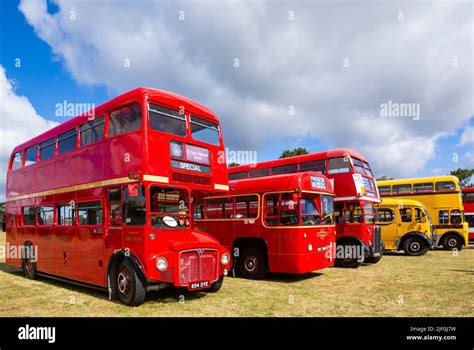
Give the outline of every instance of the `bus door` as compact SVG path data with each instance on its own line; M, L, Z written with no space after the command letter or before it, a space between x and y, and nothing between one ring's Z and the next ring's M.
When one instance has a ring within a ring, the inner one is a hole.
M77 262L76 241L75 241L77 226L76 228L75 215L75 204L73 200L69 203L58 204L56 208L57 224L55 227L55 254L55 274L70 278L76 278Z
M109 188L107 191L107 209L108 217L106 221L105 244L105 248L112 251L116 249L122 249L122 224L123 220L122 207L122 189L119 187L116 188Z
M400 220L397 225L397 233L398 237L401 237L407 233L416 230L416 226L417 226L414 220L414 214L415 216L414 208L408 207L399 207L398 209L400 217Z

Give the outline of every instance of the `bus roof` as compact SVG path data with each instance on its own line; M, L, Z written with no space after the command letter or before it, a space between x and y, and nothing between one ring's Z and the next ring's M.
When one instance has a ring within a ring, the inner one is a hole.
M383 207L384 205L391 206L403 205L403 206L424 207L424 205L420 202L415 200L407 199L402 199L386 198L387 197L383 198L382 199L381 203L377 204L375 204L379 207Z
M363 155L356 151L348 148L339 148L335 149L290 157L260 162L255 166L249 164L228 168L228 171L230 174L251 169L255 169L275 166L276 165L280 165L289 164L308 161L331 158L342 157L349 155L352 157L368 163L367 159Z
M155 100L176 108L183 106L185 110L199 115L219 124L217 117L213 111L206 107L186 97L170 92L153 88L139 87L118 96L94 108L94 115L98 116L111 111L119 107L146 97L150 100ZM88 111L80 115L72 118L15 147L12 154L44 141L77 127L87 121L91 111Z
M457 177L452 175L443 175L441 176L424 177L414 178L399 179L389 180L377 180L377 184L380 188L380 186L396 185L403 184L416 184L434 182L453 181L459 187L459 181Z
M318 192L322 192L330 194L333 194L333 189L330 181L323 175L316 172L311 171L307 172L304 172L292 174L276 175L258 178L252 178L229 181L229 185L232 191L238 193L261 192L284 191L293 190L296 188ZM312 186L311 177L317 177L323 179L326 187L326 189L320 188L315 188Z

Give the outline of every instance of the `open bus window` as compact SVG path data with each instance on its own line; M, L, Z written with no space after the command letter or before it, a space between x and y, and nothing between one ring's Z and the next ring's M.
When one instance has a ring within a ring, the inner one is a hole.
M140 186L135 184L123 186L124 192L124 197L123 201L124 205L124 223L129 226L136 225L144 225L146 222L146 207L144 191L144 186Z
M302 225L317 225L321 223L321 219L320 212L318 209L315 199L319 197L315 196L311 197L305 195L300 201L300 209L302 220Z
M331 174L350 172L351 170L351 165L348 157L339 157L337 158L332 158L328 160L328 173Z
M74 225L74 210L71 206L70 204L61 204L57 205L57 224L67 226Z
M322 223L325 224L329 225L334 223L334 206L333 197L331 196L326 195L322 195L321 199L322 209Z
M191 134L193 139L215 145L219 145L219 125L191 115L190 120Z
M78 211L79 225L102 225L102 205L100 201L94 201L92 202L85 202L77 204Z
M130 105L114 111L111 114L110 112L109 123L108 137L114 136L125 133L135 131L140 129L142 125L142 118L140 105L137 103L135 103Z
M186 136L186 118L184 113L182 113L150 103L149 106L149 119L151 128L154 130L160 131L180 136Z
M364 174L366 173L364 167L363 162L357 159L353 158L352 159L353 163L356 171L360 173Z
M401 208L403 209L399 209L400 214L402 223L403 222L408 223L412 222L413 215L412 210L411 208Z
M165 187L152 186L150 189L150 205L151 223L154 228L186 228L190 226L189 209L189 194L188 190Z
M49 206L43 206L41 207L37 207L37 215L38 225L52 225L54 221L54 211L53 207Z
M345 222L348 223L362 223L363 221L363 216L361 207L359 203L347 203L345 209Z
M462 224L462 214L460 210L451 210L450 217L451 224L456 225Z

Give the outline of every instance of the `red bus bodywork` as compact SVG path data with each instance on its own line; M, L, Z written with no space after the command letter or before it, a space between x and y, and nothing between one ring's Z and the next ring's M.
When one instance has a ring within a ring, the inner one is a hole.
M330 181L323 175L313 172L306 172L298 174L279 175L266 178L247 179L230 181L231 196L220 196L208 197L195 207L195 219L196 227L213 235L228 249L234 251L234 265L245 278L263 278L267 272L275 272L301 274L334 266L333 251L336 239L333 212L333 198L334 194ZM249 257L248 250L254 251ZM255 270L261 267L260 273ZM256 249L261 254L255 253Z
M335 193L335 207L337 242L338 245L360 245L365 253L365 262L379 262L383 249L379 227L374 224L374 214L373 203L380 203L380 198L376 183L367 160L362 154L350 149L335 149L327 151L297 156L228 168L229 180L261 177L285 173L293 173L305 171L314 171L322 173L329 178L333 185ZM340 266L355 267L361 264L351 259L344 260L336 258L336 265Z
M229 265L220 263L226 251L214 238L204 233L194 231L190 207L192 202L205 195L228 192L228 182L225 163L224 147L218 119L211 110L187 98L168 92L147 88L139 88L123 94L97 107L92 111L72 119L14 148L9 166L6 191L7 231L7 244L14 245L30 244L39 247L36 268L39 272L110 289L114 282L113 275L122 259L129 258L148 289L170 286L193 288L206 287L221 280ZM167 269L158 272L157 258L167 259ZM7 264L21 267L24 259L7 258ZM164 219L167 207L177 208L170 218ZM207 132L215 144L202 141ZM171 227L164 225L174 220L178 225ZM151 215L152 208L157 214Z
M470 187L468 188L462 188L462 197L465 216L467 223L468 221L469 229L468 227L469 233L469 241L473 241L474 239L474 187Z

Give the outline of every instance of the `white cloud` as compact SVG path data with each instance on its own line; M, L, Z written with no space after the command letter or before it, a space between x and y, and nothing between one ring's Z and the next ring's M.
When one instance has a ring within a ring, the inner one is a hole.
M22 143L48 129L53 127L58 124L45 119L38 115L28 99L26 97L17 95L14 90L13 82L7 79L5 68L0 65L0 119L2 123L0 130L0 201L3 201L5 197L5 187L6 175L9 159L14 147Z
M314 2L261 2L235 1L230 2L198 1L159 2L135 1L132 5L106 0L100 2L56 0L60 11L54 14L47 13L46 1L22 0L19 7L40 38L49 44L79 84L105 85L113 95L138 86L151 86L177 92L207 105L221 117L226 144L235 149L261 149L283 137L301 138L310 135L329 147L352 147L360 150L371 161L376 172L397 176L405 176L420 170L437 154L437 139L465 124L472 114L472 18L470 2L390 2L386 3ZM389 101L404 103L420 103L422 117L418 121L408 118L380 118L380 104ZM294 105L295 115L289 115L287 108ZM234 58L239 58L240 67L234 67ZM294 12L294 20L289 20L289 10ZM185 20L180 20L180 11L184 11ZM403 11L403 20L399 20L399 11ZM345 57L350 65L343 66ZM131 66L124 66L127 59Z
M459 145L462 146L470 145L474 145L474 127L470 125L469 125L464 128L462 133L460 139Z

